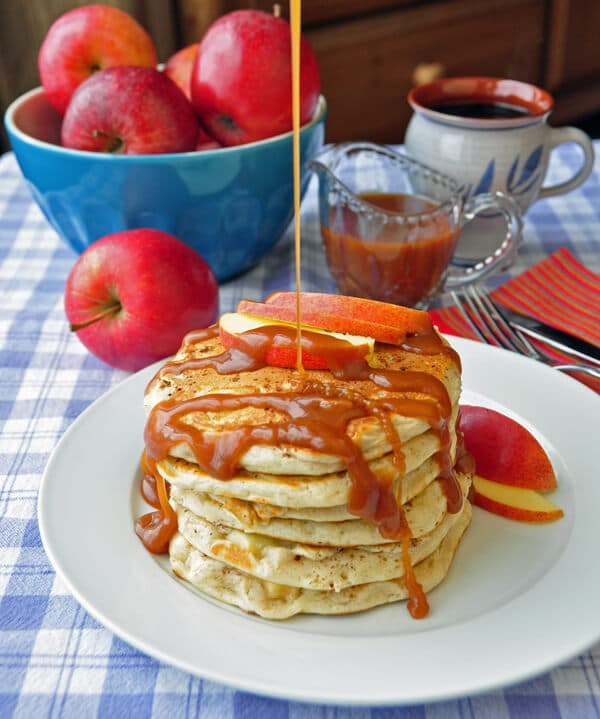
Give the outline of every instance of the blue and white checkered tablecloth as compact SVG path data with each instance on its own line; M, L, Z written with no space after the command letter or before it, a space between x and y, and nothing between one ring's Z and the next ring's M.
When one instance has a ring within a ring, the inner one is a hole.
M563 666L532 681L500 691L441 704L380 709L317 706L261 698L193 677L159 662L130 647L87 614L57 578L42 549L36 516L37 491L46 462L62 434L86 406L127 376L92 357L69 330L63 311L62 296L65 280L76 257L49 226L33 201L12 154L0 157L0 717L127 717L201 717L205 719L250 719L254 717L302 719L482 718L527 717L578 719L600 716L600 644ZM539 202L527 213L524 244L516 264L491 282L496 285L564 245L593 270L600 273L600 162L584 186L568 195ZM290 231L255 269L220 288L221 311L231 311L240 298L262 298L273 290L293 288L292 237ZM316 187L312 184L303 204L303 290L334 290L326 265L317 227ZM569 175L580 159L575 148L563 145L550 167L554 179Z

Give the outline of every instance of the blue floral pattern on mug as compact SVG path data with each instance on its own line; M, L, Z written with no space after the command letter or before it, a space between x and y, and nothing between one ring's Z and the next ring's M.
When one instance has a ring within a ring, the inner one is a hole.
M495 160L491 159L474 191L472 195L476 195L484 193L488 193L491 191L495 169Z
M518 196L524 195L531 190L539 179L539 167L543 151L543 145L538 145L530 154L525 161L519 173L519 154L515 159L510 168L506 183L507 191L513 195ZM516 180L517 174L519 174L518 180Z
M540 164L543 152L543 145L538 145L529 155L520 168L520 155L516 156L510 168L506 181L506 191L516 197L525 195L535 186L539 179L540 173ZM492 157L474 190L472 185L468 185L466 189L469 197L484 193L488 193L492 191L495 168L495 159Z

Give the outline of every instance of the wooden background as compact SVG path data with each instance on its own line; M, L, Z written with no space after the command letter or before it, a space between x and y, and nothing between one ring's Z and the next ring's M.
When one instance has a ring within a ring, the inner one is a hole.
M319 59L323 91L330 105L326 140L366 139L383 142L401 142L411 113L405 99L412 85L443 75L494 75L526 80L542 85L556 96L556 108L552 118L555 123L575 122L600 110L600 54L597 43L597 30L600 25L600 0L303 0L303 27ZM88 3L69 0L2 0L0 7L0 103L3 114L10 101L38 84L37 53L47 29L60 14L76 6ZM270 11L273 0L102 0L107 4L117 5L138 19L153 36L161 60L165 60L177 49L199 39L214 19L235 8L255 7ZM0 150L9 149L5 133L0 138ZM285 16L288 2L282 0L282 9Z

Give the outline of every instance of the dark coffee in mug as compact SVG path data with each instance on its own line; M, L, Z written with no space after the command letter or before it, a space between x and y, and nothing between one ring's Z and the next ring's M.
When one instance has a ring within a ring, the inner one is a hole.
M520 117L524 117L531 113L525 108L517 105L500 102L490 102L446 101L444 102L436 103L429 106L432 111L454 116L478 119L510 119Z
M501 192L512 198L524 213L538 198L562 194L581 184L592 171L594 160L594 149L590 138L577 128L555 127L548 125L548 119L553 107L553 98L546 90L527 83L505 78L473 76L446 78L415 87L409 92L408 100L414 111L405 135L405 150L409 156L447 176L453 177L471 193ZM574 142L583 150L584 162L570 179L547 186L544 182L552 149L564 142Z

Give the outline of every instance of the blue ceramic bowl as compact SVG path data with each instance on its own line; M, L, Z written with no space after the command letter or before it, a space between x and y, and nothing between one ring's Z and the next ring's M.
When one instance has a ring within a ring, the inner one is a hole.
M199 152L155 155L114 155L66 149L60 146L60 117L47 102L42 89L38 87L15 100L5 112L5 125L16 157L35 198L49 222L75 251L80 253L98 238L110 233L132 228L151 227L171 232L198 251L210 265L220 281L230 278L254 265L272 246L285 230L293 215L292 134L288 133L246 145ZM306 188L310 177L305 165L323 146L327 102L321 97L314 120L301 129L302 193Z

